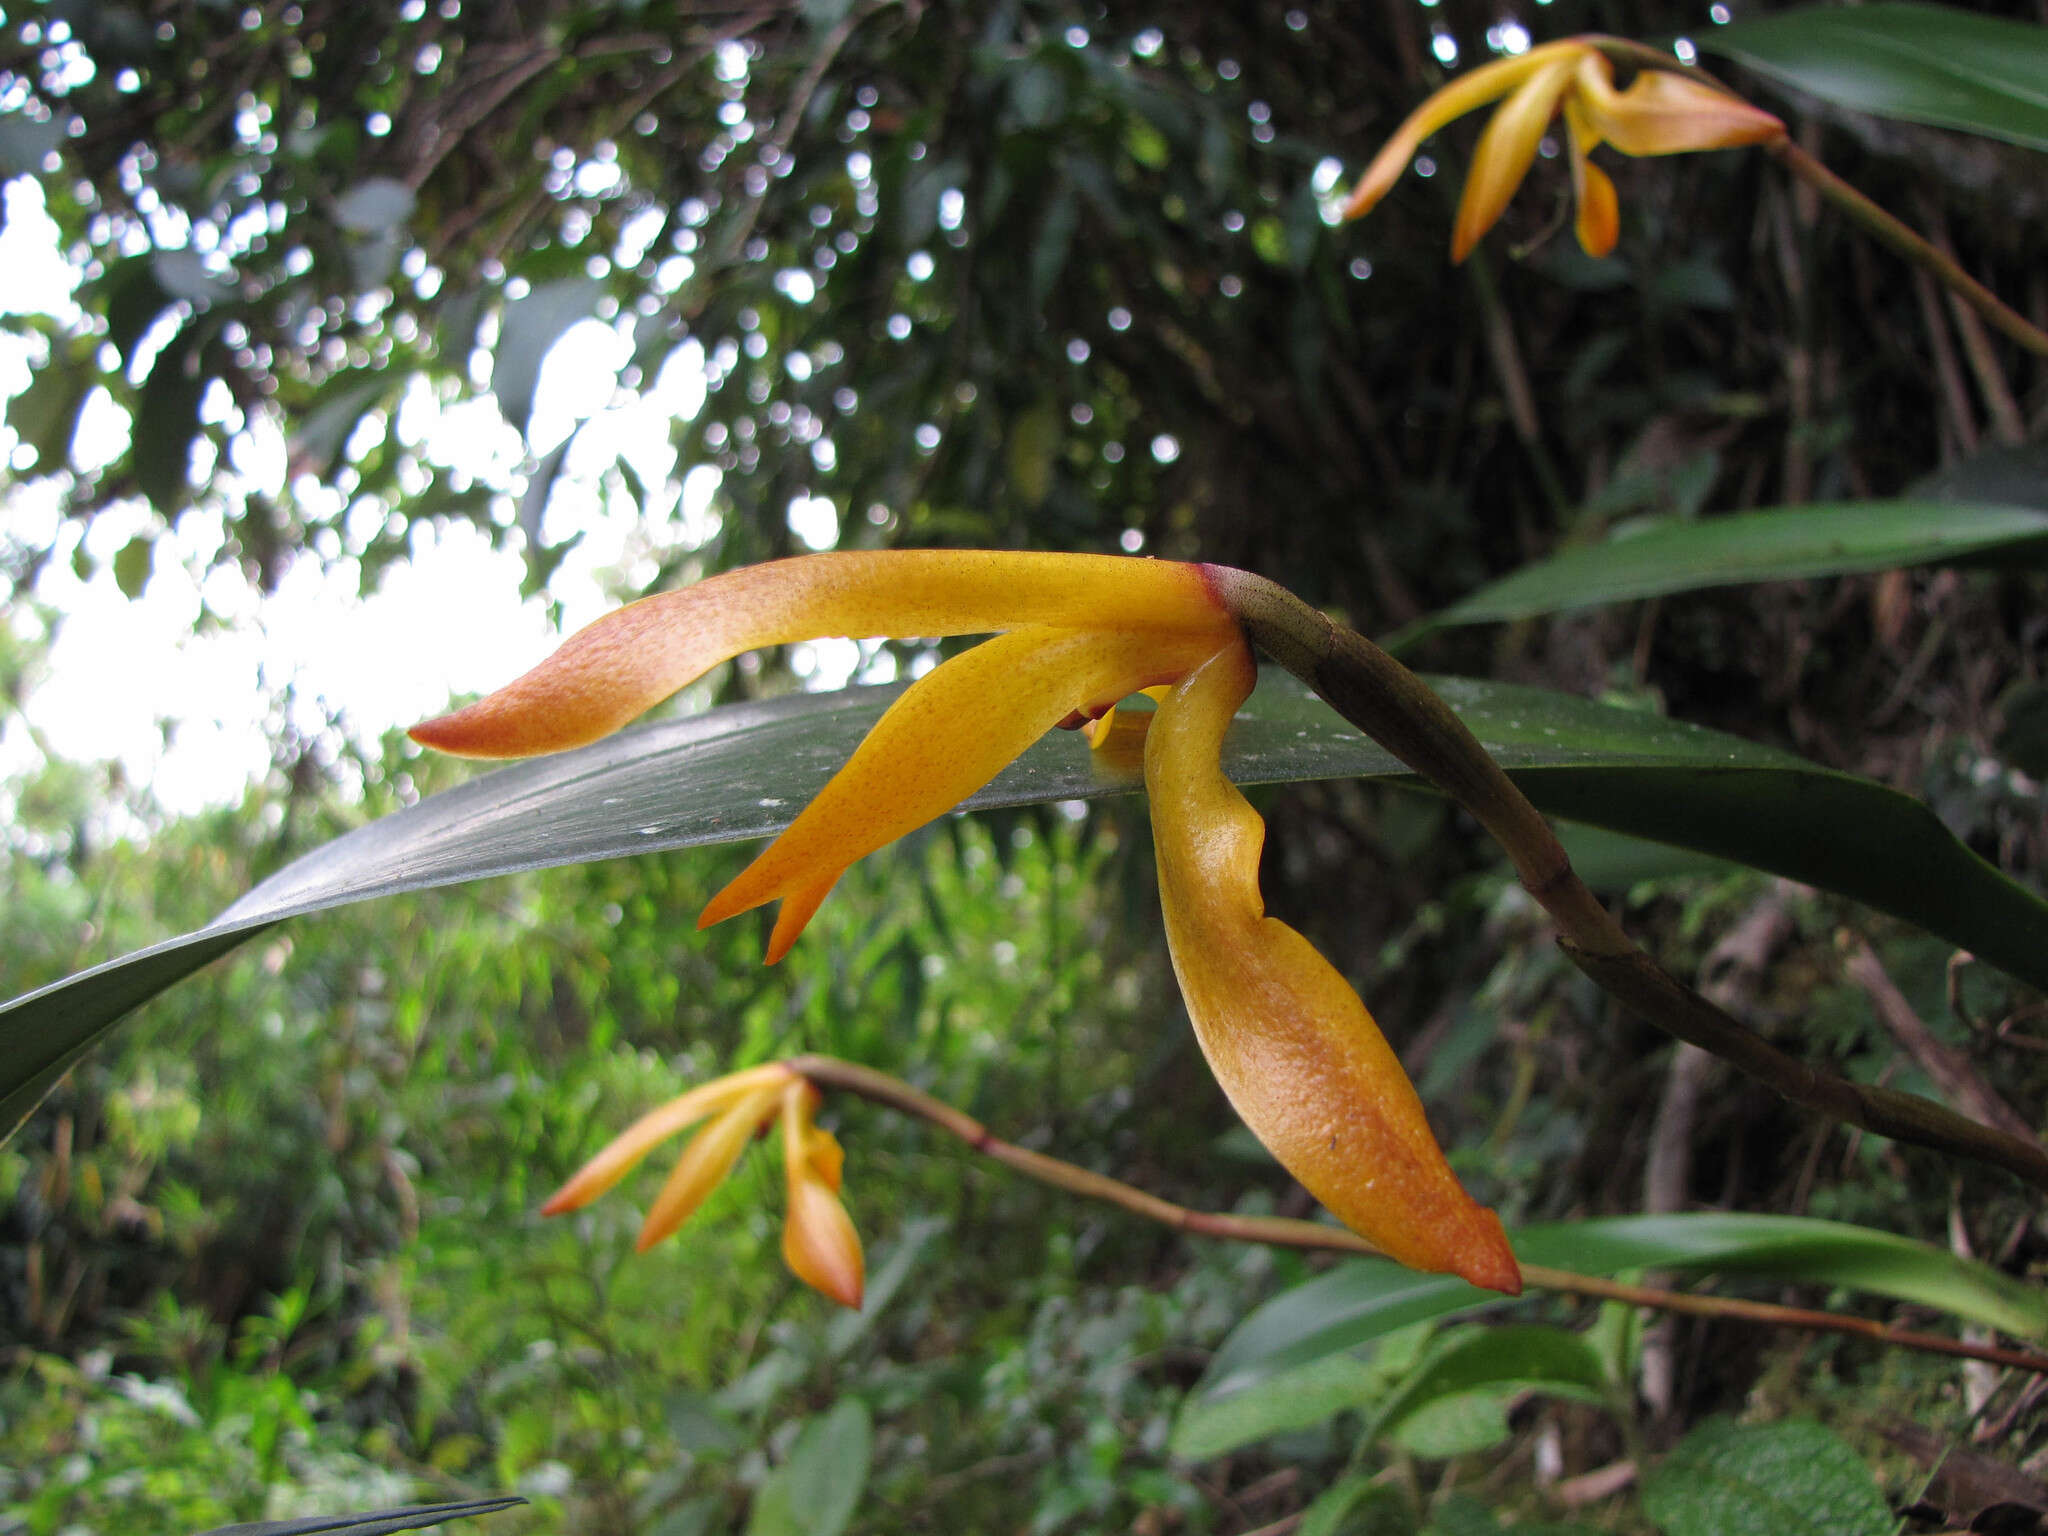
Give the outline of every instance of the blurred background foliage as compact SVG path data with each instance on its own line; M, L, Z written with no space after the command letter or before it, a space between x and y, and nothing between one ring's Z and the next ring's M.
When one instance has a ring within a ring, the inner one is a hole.
M10 224L41 204L78 279L74 311L5 315L33 370L7 407L13 504L38 495L55 517L0 519L0 691L17 714L65 617L45 596L56 564L143 598L163 559L261 594L310 561L375 590L433 528L463 520L521 557L528 591L566 602L567 558L601 515L635 528L601 579L618 595L812 547L972 545L1141 551L1255 568L1373 634L1402 628L1504 573L1637 520L1895 493L2001 448L1999 499L2043 508L2048 376L1748 153L1620 163L1622 246L1596 263L1571 246L1562 160L1549 160L1464 270L1444 254L1468 129L1359 228L1334 227L1330 197L1451 64L1589 28L1659 40L1717 18L1655 1L1156 7L1054 3L105 3L7 4L0 39L0 152ZM863 1315L832 1316L773 1262L780 1194L757 1157L676 1244L635 1259L630 1199L544 1225L537 1203L625 1118L725 1066L810 1049L895 1070L1009 1135L1195 1205L1303 1213L1302 1199L1233 1124L1187 1036L1159 939L1141 814L1113 802L945 822L855 869L788 962L766 973L749 923L696 934L693 915L742 857L731 849L523 876L298 922L150 1006L0 1153L0 1532L189 1530L229 1520L515 1490L536 1502L488 1528L606 1532L1685 1529L1678 1470L1750 1455L1757 1423L1874 1508L1960 1524L1991 1503L2048 1504L2034 1388L1851 1344L1696 1322L1650 1328L1553 1300L1514 1313L1592 1340L1605 1386L1499 1397L1498 1433L1392 1432L1385 1413L1336 1412L1201 1459L1175 1454L1174 1416L1230 1327L1319 1262L1188 1242L1020 1184L863 1105L834 1104L873 1288ZM1462 817L1405 791L1341 782L1266 793L1268 899L1352 975L1410 1063L1462 1176L1511 1221L1721 1207L1860 1220L2026 1271L2048 1255L2031 1206L2007 1180L1803 1120L1618 1016L1552 949L1547 926ZM1424 636L1416 661L1666 710L1924 794L1976 851L2038 887L2043 851L2043 577L2009 562L1722 589ZM10 995L201 922L287 858L466 772L398 745L282 723L272 771L227 809L171 818L115 767L46 757L10 777L0 974ZM1898 1036L1901 1006L2035 1125L2047 1086L2038 1001L1927 939L1828 897L1609 845L1602 880L1661 958L1825 1066L1938 1093ZM1805 143L2037 319L2048 319L2039 159L2022 149L1841 111L1746 80ZM634 397L694 402L657 456L602 429ZM1450 1330L1382 1344L1353 1411L1459 1341ZM543 409L549 349L588 321L606 338L566 404ZM2002 1483L1928 1480L1944 1450L2018 1479ZM722 682L727 697L797 685L774 659Z

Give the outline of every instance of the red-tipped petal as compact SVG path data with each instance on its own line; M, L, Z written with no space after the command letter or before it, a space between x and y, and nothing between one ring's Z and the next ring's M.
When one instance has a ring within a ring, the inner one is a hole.
M551 1216L579 1209L612 1188L653 1149L655 1145L711 1114L717 1113L758 1088L784 1083L794 1075L784 1063L772 1063L728 1075L702 1085L650 1111L619 1135L578 1171L542 1207L542 1215Z
M1228 721L1256 681L1252 659L1240 642L1227 647L1197 670L1159 707L1147 738L1146 769L1164 913L1173 964L1203 1051L1238 1114L1281 1163L1341 1220L1388 1255L1415 1268L1458 1274L1475 1284L1516 1295L1521 1276L1497 1216L1471 1200L1447 1165L1404 1070L1355 993L1299 933L1265 914L1256 879L1264 825L1218 765Z
M1164 677L1177 677L1236 627L1217 608L1206 631L1193 633L1029 628L996 637L942 664L906 691L879 720L853 756L782 835L708 904L698 922L704 927L781 897L796 917L808 917L802 903L856 860L933 819L982 787L1021 752L1077 708L1113 701ZM795 933L778 923L778 955Z
M782 1096L781 1111L788 1203L782 1246L785 1261L799 1279L846 1308L859 1309L864 1295L864 1257L858 1234L837 1195L844 1160L836 1139L812 1123L817 1096L807 1084L791 1086Z
M742 1151L776 1108L788 1085L772 1084L746 1094L702 1130L688 1144L645 1217L635 1248L643 1252L680 1228L730 1173Z
M421 724L410 733L422 744L460 755L490 758L519 757L581 746L609 734L726 659L763 646L831 636L933 636L1003 630L1034 624L1158 631L1199 629L1216 622L1217 606L1197 566L1132 558L1027 552L923 550L826 553L730 571L688 588L643 599L591 624L566 641L554 655L509 685L461 711Z

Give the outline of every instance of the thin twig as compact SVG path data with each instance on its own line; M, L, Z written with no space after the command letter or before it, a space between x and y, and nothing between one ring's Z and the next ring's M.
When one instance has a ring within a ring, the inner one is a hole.
M819 1089L838 1089L920 1119L955 1137L973 1150L1051 1187L1109 1204L1177 1230L1235 1241L1384 1258L1376 1248L1347 1229L1310 1221L1194 1211L1116 1179L1002 1140L966 1113L878 1070L832 1057L809 1055L789 1059L785 1064ZM1662 1290L1526 1263L1520 1267L1526 1284L1548 1290L1691 1315L1844 1334L1910 1349L1982 1361L2048 1375L2048 1354L1963 1341L1891 1327L1873 1320L1775 1304Z

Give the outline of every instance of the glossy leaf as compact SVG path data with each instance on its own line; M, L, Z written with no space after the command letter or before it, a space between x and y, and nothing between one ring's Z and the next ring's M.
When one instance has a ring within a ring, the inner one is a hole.
M1608 1218L1534 1225L1512 1234L1521 1261L1602 1276L1649 1268L1761 1276L1809 1285L1848 1288L1930 1307L2025 1338L2048 1339L2048 1295L1984 1265L1893 1234L1815 1219L1727 1212ZM1282 1294L1255 1311L1226 1339L1190 1401L1189 1411L1214 1404L1285 1372L1309 1367L1407 1325L1503 1303L1458 1279L1418 1274L1381 1260L1358 1260Z
M340 838L277 872L203 929L84 972L0 1007L0 1126L12 1127L86 1047L127 1011L274 922L355 901L543 867L769 835L782 829L846 758L900 689L865 688L751 704L629 730L585 749L504 767ZM1541 809L1597 826L1735 860L1850 896L1919 925L2037 985L2048 985L2048 906L1960 845L1927 806L1894 790L1715 732L1540 689L1440 678L1434 683ZM1409 779L1403 767L1285 675L1268 675L1231 730L1225 768L1249 784L1367 776ZM966 804L974 808L1082 798L1134 789L1136 770L1091 754L1077 733L1052 732Z
M1761 581L1800 579L1969 559L2038 560L2048 556L2048 512L2019 506L1958 505L1932 500L1903 500L1791 507L1663 523L1624 531L1597 544L1569 548L1488 585L1388 641L1397 650L1433 629L1527 617L1679 592Z
M1777 82L1852 110L1986 135L2036 149L2048 149L2048 27L1952 7L1889 2L1857 6L1816 5L1695 33L1700 48L1736 61Z

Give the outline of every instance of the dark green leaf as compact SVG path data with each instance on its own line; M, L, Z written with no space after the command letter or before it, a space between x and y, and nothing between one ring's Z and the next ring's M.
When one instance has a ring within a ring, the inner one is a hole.
M1856 6L1815 5L1697 33L1700 47L1735 60L1765 76L1835 104L1868 113L1978 133L2037 149L2048 149L2048 28L1952 7L1889 2Z
M200 347L195 325L190 325L159 352L142 389L132 431L132 449L137 483L156 509L167 516L182 507L189 496L188 476L192 443L201 430L199 411L206 380L198 366Z
M388 1536L392 1533L431 1527L451 1520L483 1515L526 1504L526 1499L514 1496L499 1497L429 1505L409 1506L362 1514L306 1517L229 1525L206 1532L202 1536L333 1536Z
M1842 1440L1818 1423L1798 1420L1742 1427L1726 1419L1712 1419L1696 1428L1645 1478L1644 1512L1670 1536L1887 1536L1897 1523L1869 1468Z
M1957 505L1928 499L1792 507L1638 526L1600 543L1568 549L1492 583L1388 641L1397 650L1432 629L1526 617L1666 594L1749 582L1816 577L1998 555L2002 559L2037 559L2048 552L2048 512L2024 507Z
M16 110L0 113L0 177L12 178L18 175L42 175L46 173L46 160L60 149L65 137L65 117L55 113L39 122Z
M381 401L396 381L382 369L359 369L337 374L322 386L311 408L302 413L290 437L289 461L291 474L309 473L323 479L332 474L347 443L364 415Z
M112 563L116 583L123 594L132 600L140 597L151 571L153 560L153 539L146 536L138 536L129 540L116 554Z
M527 294L506 304L492 371L491 388L506 419L523 432L531 414L535 388L545 356L568 328L592 314L604 291L602 282L587 277L572 277L536 285Z
M28 388L12 398L6 409L6 423L18 438L36 451L36 472L47 475L65 468L76 429L78 413L97 376L95 370L54 346L50 360L35 370Z
M125 1012L271 922L363 899L530 869L778 833L847 757L900 687L788 698L630 730L589 748L500 769L339 839L276 873L205 929L77 975L0 1008L0 1125L12 1126L71 1060ZM1542 690L1451 678L1434 683L1539 806L1554 814L1747 863L1854 897L1914 922L2037 985L2048 984L2048 906L1964 848L1925 805L1888 788L1718 733ZM1242 783L1268 783L1364 776L1408 779L1405 769L1289 678L1269 675L1232 730L1224 766ZM1095 757L1075 733L1052 732L965 804L972 809L1127 792L1136 781Z
M2020 1336L2048 1339L2048 1296L1991 1268L1895 1235L1840 1223L1770 1215L1701 1213L1550 1223L1521 1228L1512 1239L1520 1260L1598 1276L1648 1268L1759 1275L1816 1286L1846 1287L1931 1307ZM1501 1298L1454 1278L1419 1274L1385 1261L1359 1259L1277 1297L1251 1314L1224 1342L1189 1405L1242 1392L1273 1375L1357 1346L1412 1323L1502 1304Z

